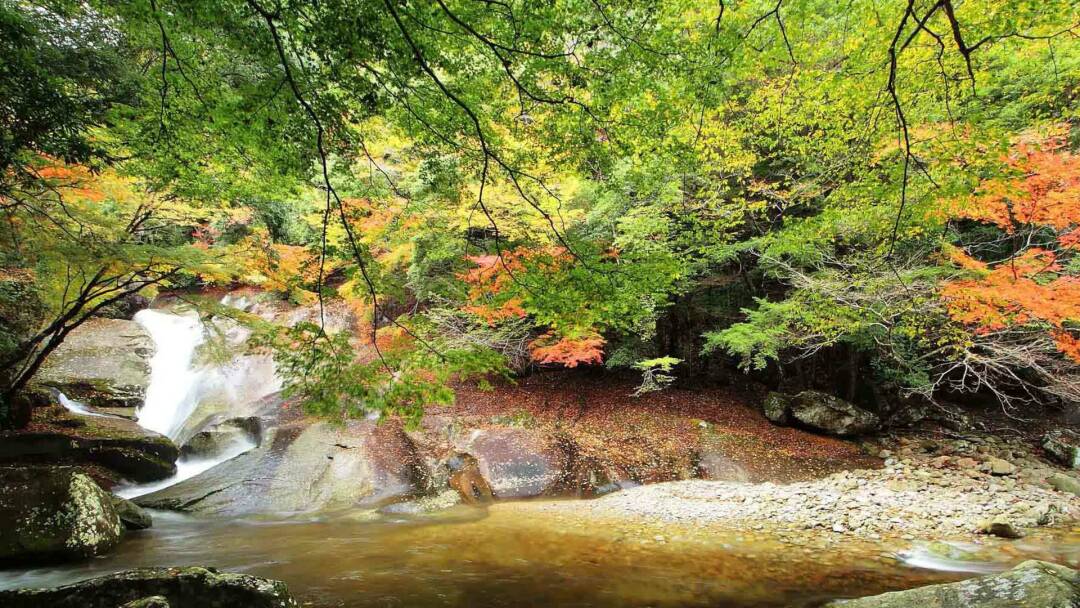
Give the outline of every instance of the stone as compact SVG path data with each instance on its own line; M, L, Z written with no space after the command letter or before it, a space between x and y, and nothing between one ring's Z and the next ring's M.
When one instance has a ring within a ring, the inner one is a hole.
M259 417L255 416L232 418L215 425L208 429L197 432L180 447L181 454L186 457L211 457L225 453L239 446L245 445L250 446L257 445L261 439L261 423Z
M826 604L827 608L910 608L914 606L921 608L1074 608L1080 604L1080 574L1067 567L1040 561L1031 560L1024 562L1012 569L1002 573L953 583L934 585L857 599L836 601Z
M987 462L990 474L997 476L1003 476L1012 475L1017 471L1017 467L1008 461L998 458L990 458Z
M121 418L80 416L66 411L53 408L54 413L45 419L43 414L36 419L49 426L49 430L0 432L0 464L20 464L95 465L112 471L115 475L110 481L114 483L120 479L141 482L157 481L175 475L175 462L179 456L179 450L168 438L143 428L133 421Z
M1080 433L1067 429L1057 429L1049 432L1044 436L1042 446L1051 457L1061 464L1074 469L1080 469Z
M781 425L788 425L790 418L789 411L791 399L789 395L773 391L768 393L763 403L763 411L766 417L772 422Z
M492 502L494 498L494 493L488 481L483 477L476 459L468 454L456 453L449 458L446 465L450 472L448 480L450 487L454 489L466 504L483 504Z
M268 430L259 446L180 483L135 499L136 504L145 507L227 515L275 512L305 512L357 506L375 508L429 494L432 488L429 471L410 440L396 423L379 423L363 420L337 424L321 421L297 420Z
M981 525L979 530L981 533L1008 539L1016 539L1024 537L1024 533L1020 530L1007 519L1003 517L998 517Z
M850 436L862 434L875 430L880 427L880 421L876 415L838 397L818 391L803 391L790 400L790 414L792 419L801 425L817 431L840 436Z
M152 596L144 598L137 599L124 604L119 608L170 608L167 598L160 596Z
M93 407L119 407L134 408L142 405L149 382L149 362L154 350L154 344L149 334L135 321L119 319L92 318L73 330L47 359L33 381L34 386L53 388L63 393L69 398Z
M564 454L545 434L529 429L507 427L494 427L482 429L475 429L457 440L455 447L459 452L470 454L476 459L481 473L498 499L512 499L533 497L558 493L559 485L565 470Z
M0 563L27 564L81 559L104 554L118 544L124 527L109 495L89 477L72 467L0 467L0 545Z
M151 515L143 509L129 500L115 495L111 495L113 506L125 528L129 530L142 530L152 527L153 521Z
M1063 473L1056 473L1047 479L1047 483L1052 487L1060 491L1072 494L1076 496L1080 496L1080 481L1074 477Z
M0 604L8 608L114 608L119 607L132 608L191 607L297 608L297 604L283 582L242 574L220 572L212 568L192 566L172 568L138 568L55 588L0 591Z

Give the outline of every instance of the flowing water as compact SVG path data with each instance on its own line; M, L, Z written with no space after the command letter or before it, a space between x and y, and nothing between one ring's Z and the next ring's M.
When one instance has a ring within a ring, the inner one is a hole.
M571 607L645 606L666 607L811 607L835 597L855 596L963 578L961 574L906 567L882 553L882 546L847 544L828 547L792 546L765 537L741 534L677 537L656 543L651 532L599 523L540 525L512 505L497 505L487 510L463 506L428 518L407 518L359 511L306 519L259 518L239 519L204 519L157 511L153 528L132 534L108 556L84 563L24 571L0 571L0 587L53 586L137 566L206 565L284 580L301 604L318 608L566 606ZM996 550L983 567L998 571L1022 559L1023 555ZM1069 562L1078 556L1061 553L1070 543L1059 539L1057 553L1046 554L1054 544L1044 542L1029 552Z
M153 528L132 533L109 555L82 563L25 570L0 570L0 588L55 586L139 566L202 565L284 580L302 605L320 608L565 606L570 607L813 607L833 598L858 596L961 578L1003 569L1031 555L1076 565L1080 560L1080 534L1062 530L1021 544L952 547L957 556L918 543L899 552L887 545L836 541L808 530L806 543L783 542L761 534L704 532L689 528L679 535L662 537L645 525L568 519L545 514L542 503L498 503L487 508L459 507L423 517L358 509L303 518L269 514L249 518L198 517L155 511ZM199 350L207 335L196 314L146 310L135 317L151 335L157 347L145 406L138 411L139 424L174 438L181 436L189 419L210 399L222 402L224 412L237 415L259 397L281 387L269 362L245 356L217 365L198 364ZM159 482L121 488L119 494L133 498L198 474L253 447L240 442L212 458L180 460L176 477ZM78 413L94 415L80 404L64 399L64 406Z

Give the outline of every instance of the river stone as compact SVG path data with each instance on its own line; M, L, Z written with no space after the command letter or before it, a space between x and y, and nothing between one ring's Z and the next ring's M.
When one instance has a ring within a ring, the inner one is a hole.
M152 527L153 520L149 513L134 503L127 499L115 495L111 495L112 504L125 528L129 530L140 530Z
M935 585L852 600L832 602L826 606L832 608L997 608L1076 608L1080 603L1080 574L1067 567L1031 559L1004 573L949 584Z
M179 456L179 450L168 438L143 428L129 419L80 416L55 407L56 414L41 420L53 430L0 432L0 464L27 464L96 465L114 472L116 478L139 482L148 482L164 479L176 473L175 462ZM114 478L102 482L119 480Z
M8 608L101 608L167 606L175 608L199 607L214 608L238 607L249 608L294 608L298 606L283 582L243 574L219 572L215 569L193 566L170 568L142 568L130 570L54 588L0 591L0 604Z
M1043 447L1057 462L1074 469L1080 469L1080 433L1067 429L1057 429L1047 433L1043 440Z
M416 453L415 447L395 423L377 424L371 421L351 421L344 424L300 420L269 430L258 447L180 483L136 499L140 506L203 513L233 514L279 512L305 512L354 506L376 507L428 493L431 486L426 468Z
M793 419L802 425L818 431L841 436L849 436L862 434L878 429L880 422L876 415L860 408L847 401L826 393L807 390L796 395L791 399L790 414Z
M149 360L154 350L154 344L148 333L134 320L92 318L73 330L55 351L51 353L34 379L34 386L55 388L70 398L93 407L137 407L143 405L150 372Z
M0 563L16 562L21 564L78 559L104 554L119 542L124 528L109 496L89 477L72 467L0 467L0 545Z

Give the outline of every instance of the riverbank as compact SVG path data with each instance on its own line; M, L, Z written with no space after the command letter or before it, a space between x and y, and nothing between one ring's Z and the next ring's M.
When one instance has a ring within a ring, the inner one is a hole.
M866 447L884 456L884 468L846 470L820 479L783 484L728 481L689 480L633 488L598 500L580 503L553 503L515 508L538 508L558 516L591 519L613 518L726 529L767 531L785 538L796 538L810 530L825 532L824 538L892 539L905 541L955 539L969 540L986 536L1019 537L1039 527L1074 525L1080 518L1080 496L1053 487L1060 479L1077 479L1076 473L1063 471L1035 454L1024 444L985 435L973 435L964 439L916 435L887 438Z

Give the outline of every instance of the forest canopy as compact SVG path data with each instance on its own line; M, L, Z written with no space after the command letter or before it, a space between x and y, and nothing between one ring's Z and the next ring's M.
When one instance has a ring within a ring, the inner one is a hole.
M1080 40L1080 6L1067 0L880 0L604 1L197 0L67 1L0 0L0 362L5 416L43 360L79 323L131 295L244 283L305 303L344 299L359 318L355 334L328 335L319 323L262 330L257 344L275 350L291 391L317 414L350 415L379 410L410 414L453 397L445 383L455 376L523 373L537 366L604 366L642 374L641 391L658 390L675 380L746 373L774 385L824 388L853 400L898 403L976 396L1014 411L1030 403L1080 403Z

